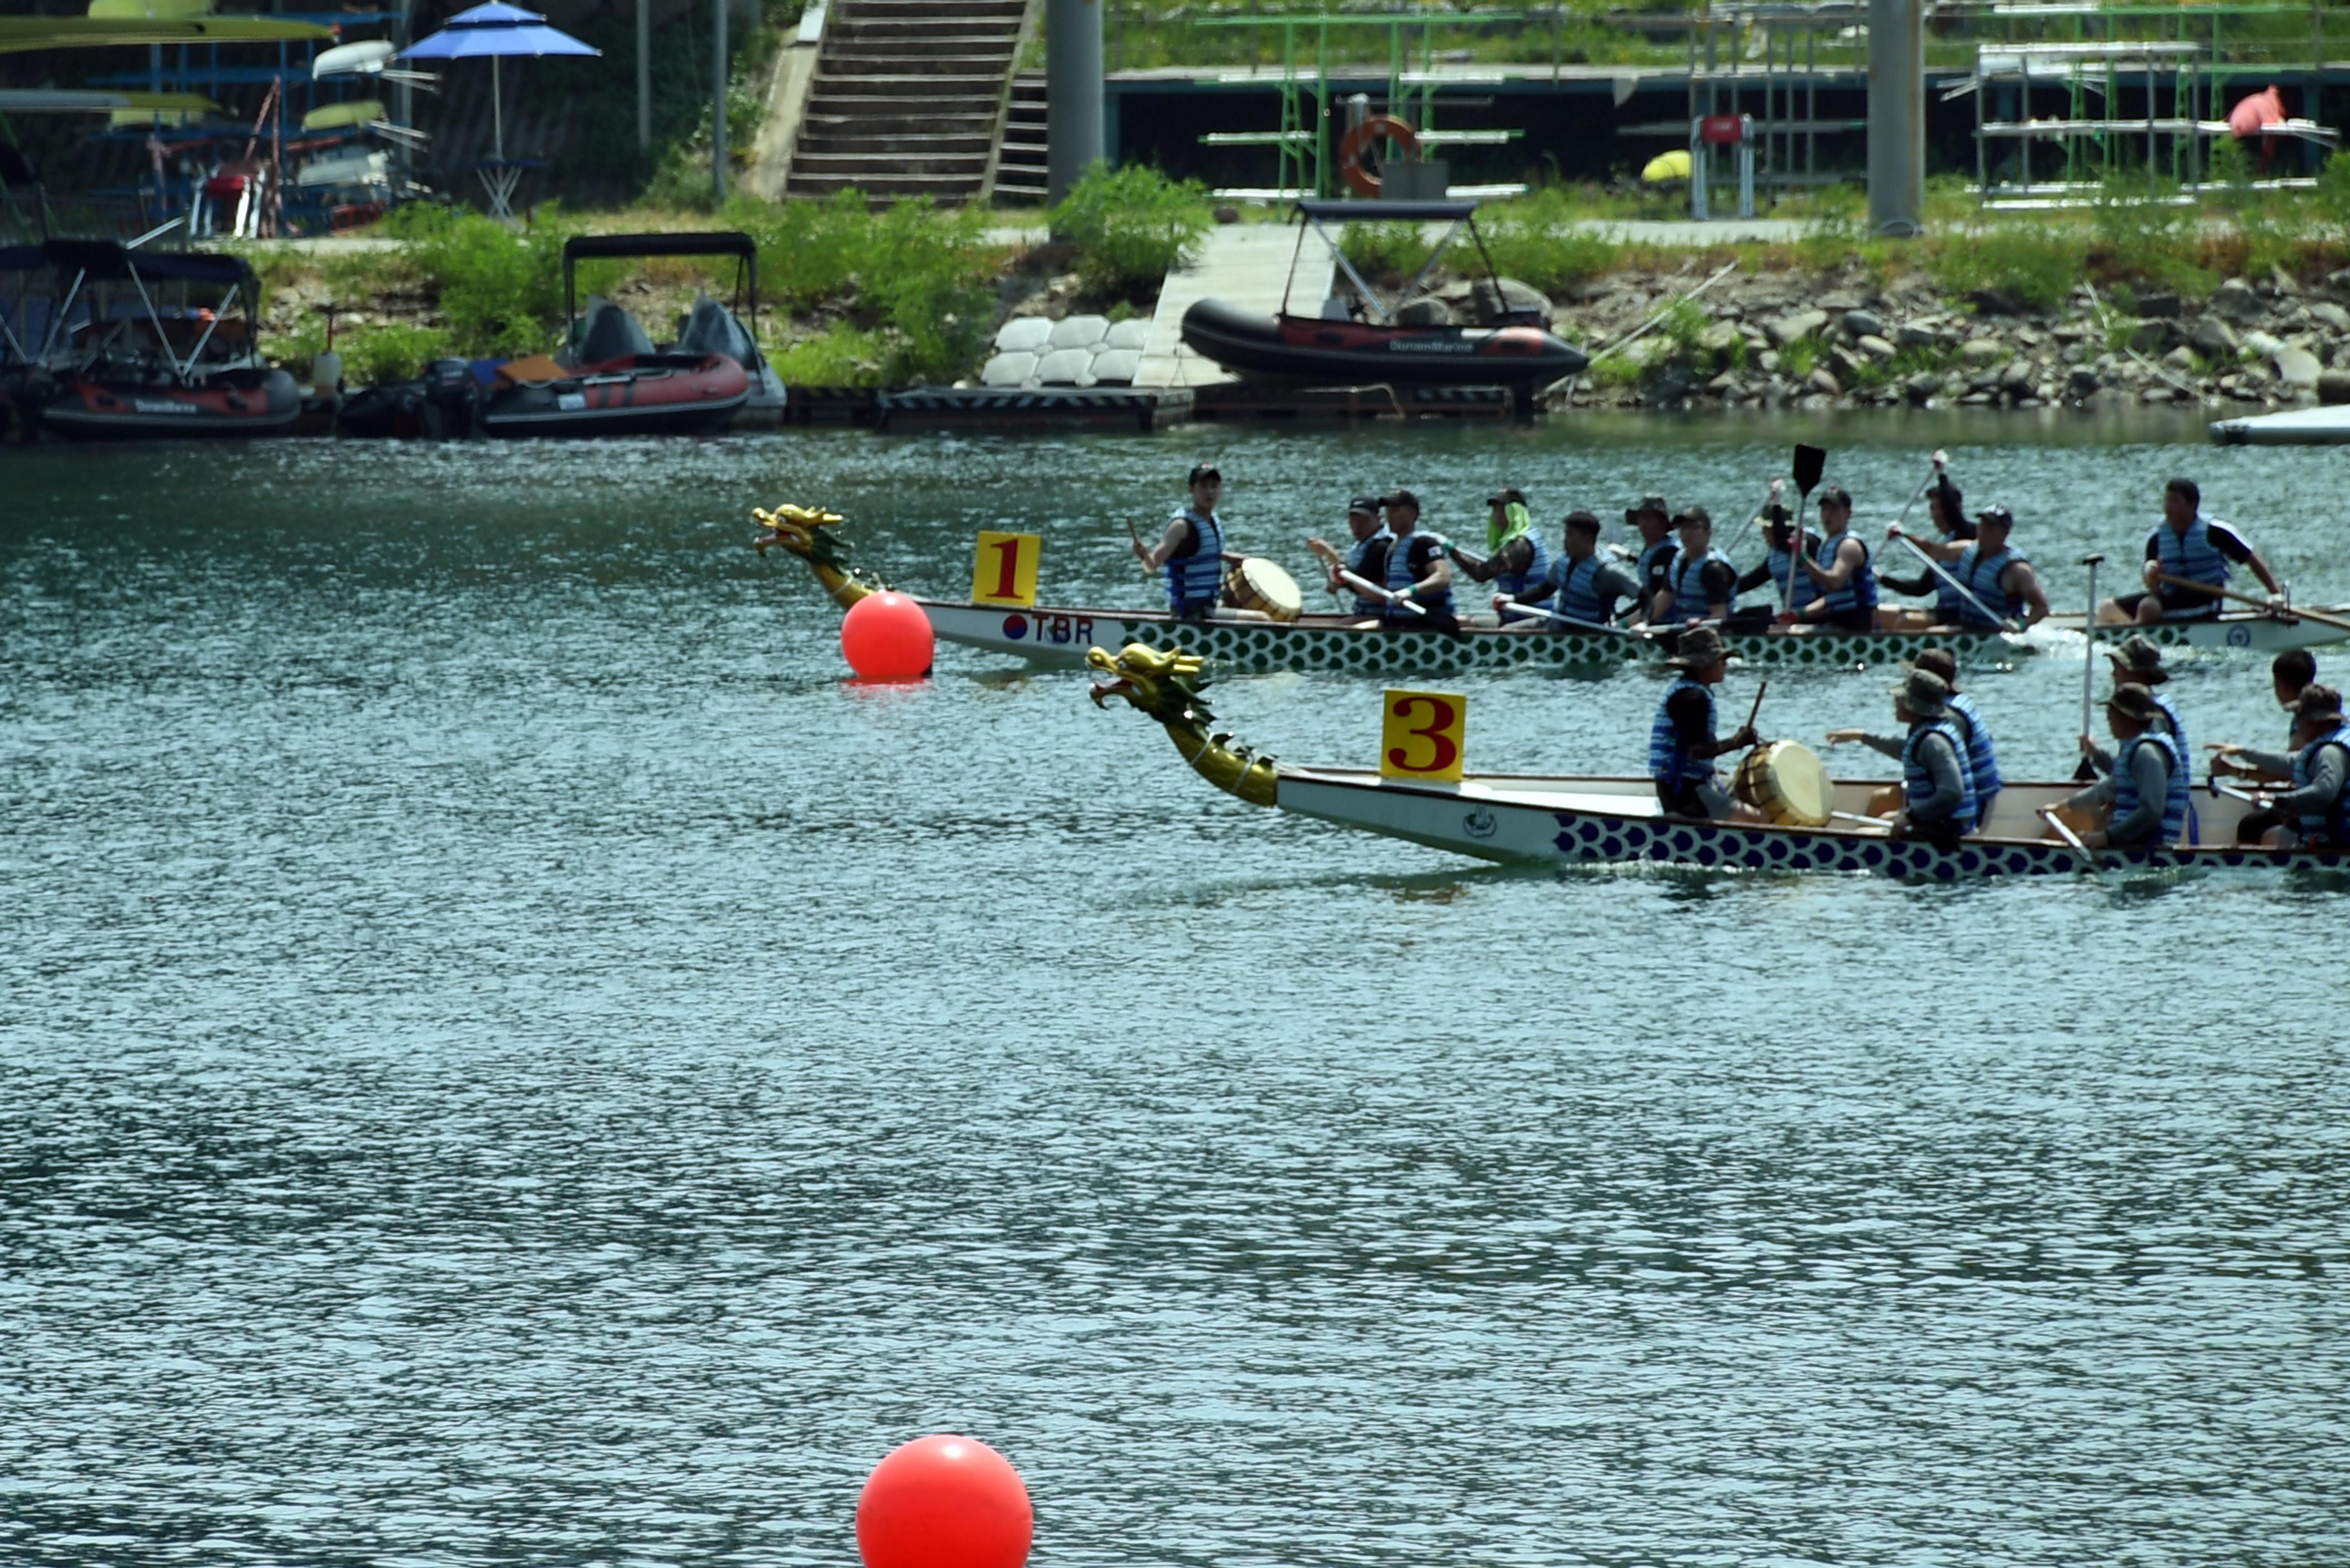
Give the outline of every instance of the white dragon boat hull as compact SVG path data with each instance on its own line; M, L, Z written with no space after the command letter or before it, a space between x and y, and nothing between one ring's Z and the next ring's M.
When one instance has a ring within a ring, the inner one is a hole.
M1090 646L1122 647L1131 643L1198 654L1226 673L1329 670L1369 673L1579 668L1661 660L1669 650L1662 638L1468 626L1458 639L1433 633L1359 629L1355 618L1307 616L1288 623L1251 620L1178 621L1162 611L1054 607L1015 609L918 597L938 637L945 640L1046 665L1080 666ZM1993 632L1773 632L1726 635L1726 647L1751 666L1835 669L1877 668L1899 662L1927 646L1950 647L1970 664L2009 659L2036 650L2030 637ZM2113 642L2141 631L2162 646L2272 651L2341 639L2345 633L2307 619L2282 620L2249 612L2198 622L2097 628L2099 639ZM2078 635L2084 618L2075 615L2043 623Z
M1745 822L1700 822L1662 815L1648 779L1473 774L1456 786L1384 779L1372 771L1277 765L1274 804L1280 809L1489 861L1664 866L1696 869L1857 873L1941 881L2002 876L2070 874L2085 869L2079 853L2043 836L2037 810L2054 806L2080 786L2070 784L2011 784L1999 794L1991 821L1953 852L1890 838L1884 828L1855 825L1812 828ZM2350 851L2268 850L2231 842L2244 803L2198 790L2200 846L2098 851L2102 867L2140 872L2189 867L2350 868ZM1884 781L1835 781L1834 810L1859 815Z

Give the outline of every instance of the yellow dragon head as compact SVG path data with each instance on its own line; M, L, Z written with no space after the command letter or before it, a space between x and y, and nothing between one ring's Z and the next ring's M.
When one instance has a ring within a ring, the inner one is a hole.
M849 566L847 547L831 529L844 521L842 515L826 510L786 504L775 509L754 508L753 518L770 531L753 540L754 547L763 555L770 546L779 546L805 560L837 605L844 607L888 586Z
M1090 649L1086 659L1089 667L1110 679L1092 682L1088 694L1098 708L1115 695L1164 727L1175 745L1199 774L1219 787L1255 805L1274 805L1278 777L1275 761L1245 746L1232 747L1230 734L1211 732L1213 716L1201 692L1208 684L1201 658L1177 650L1164 651L1134 642L1115 655L1098 646Z

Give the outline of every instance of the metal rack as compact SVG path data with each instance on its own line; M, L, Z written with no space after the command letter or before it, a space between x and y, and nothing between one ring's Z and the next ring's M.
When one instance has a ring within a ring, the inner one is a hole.
M1766 190L1828 185L1856 178L1854 171L1820 168L1820 139L1864 130L1866 118L1821 118L1818 102L1822 84L1848 87L1865 57L1867 6L1837 0L1824 4L1716 4L1709 0L1684 17L1636 13L1616 18L1619 25L1646 32L1682 27L1688 31L1688 108L1683 119L1621 126L1617 134L1687 142L1691 123L1710 117L1748 115L1753 119L1754 184ZM1821 63L1823 34L1831 35L1830 56L1843 44L1846 58Z

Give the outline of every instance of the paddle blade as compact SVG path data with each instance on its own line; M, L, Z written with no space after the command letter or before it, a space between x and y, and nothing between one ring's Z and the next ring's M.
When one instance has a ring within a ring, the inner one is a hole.
M1799 444L1794 449L1793 475L1799 492L1805 497L1817 486L1824 473L1826 454L1824 449Z

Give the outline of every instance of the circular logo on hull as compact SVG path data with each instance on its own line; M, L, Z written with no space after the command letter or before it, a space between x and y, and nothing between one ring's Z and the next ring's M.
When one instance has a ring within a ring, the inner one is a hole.
M1007 616L1004 620L1003 628L1004 636L1009 639L1017 640L1024 639L1027 631L1027 624L1024 617L1016 614Z
M2228 628L2226 635L2227 645L2235 648L2249 648L2253 639L2248 627L2235 626Z

